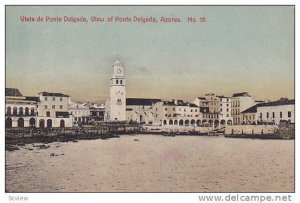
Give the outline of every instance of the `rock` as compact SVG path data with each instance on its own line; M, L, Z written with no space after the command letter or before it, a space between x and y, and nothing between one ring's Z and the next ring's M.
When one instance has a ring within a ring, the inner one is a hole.
M135 138L134 141L141 141L139 139Z
M12 151L19 150L19 148L15 146L9 145L7 146L6 147L7 152L8 151Z

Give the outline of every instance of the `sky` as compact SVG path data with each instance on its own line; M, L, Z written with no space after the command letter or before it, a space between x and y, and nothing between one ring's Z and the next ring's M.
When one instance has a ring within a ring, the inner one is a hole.
M125 67L127 97L173 99L182 99L190 101L207 93L230 96L234 93L247 91L257 100L275 100L282 97L294 98L294 6L288 6L6 6L6 87L18 88L25 95L36 95L40 91L58 92L69 94L73 100L81 101L104 102L108 96L110 81L112 74L112 65L116 57L120 58ZM102 17L106 19L110 17L155 17L159 23L109 22L95 23L90 21L91 16ZM54 22L23 22L19 19L23 16L42 17L82 17L86 17L89 23ZM181 23L160 23L161 17L172 17L181 19ZM187 17L205 17L206 22L187 23Z

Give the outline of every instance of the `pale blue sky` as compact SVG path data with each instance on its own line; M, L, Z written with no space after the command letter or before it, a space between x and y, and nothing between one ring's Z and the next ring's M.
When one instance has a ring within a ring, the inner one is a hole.
M78 6L74 7L60 6L24 6L13 7L7 6L6 11L6 86L19 88L24 95L34 95L41 91L51 91L69 94L76 100L87 101L105 100L108 96L109 82L112 72L111 67L115 57L120 57L125 66L128 97L165 98L179 98L189 100L209 92L228 96L236 92L247 91L257 99L276 99L280 97L294 98L294 8L290 6L251 6L247 7L237 6L137 6ZM22 23L19 17L24 15L36 17L40 16L85 16L89 21L91 16L107 17L114 16L134 16L155 17L159 20L161 16L170 17L181 17L183 23L161 23L153 24L131 23L51 23ZM205 16L208 23L187 23L186 19L190 16L199 17Z

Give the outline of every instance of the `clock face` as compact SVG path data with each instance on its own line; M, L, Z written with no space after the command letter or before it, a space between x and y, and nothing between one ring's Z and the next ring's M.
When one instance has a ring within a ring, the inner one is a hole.
M122 69L120 68L118 68L117 71L117 73L120 73L118 74L122 73Z

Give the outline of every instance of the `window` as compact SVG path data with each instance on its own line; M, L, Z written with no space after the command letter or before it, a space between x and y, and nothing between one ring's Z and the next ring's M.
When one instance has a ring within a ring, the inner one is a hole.
M45 101L49 100L47 99L49 98L45 97Z
M52 109L55 109L55 105L52 105Z
M227 104L227 108L229 105L230 104Z
M175 111L175 108L173 108L173 111Z
M120 80L120 84L123 84L123 82L124 81Z
M267 111L267 116L265 117L269 118L269 113Z
M46 117L50 117L50 112L48 110L46 113Z
M60 101L63 101L63 99L64 98L60 97Z
M291 111L288 111L288 118L291 118Z
M229 114L227 114L227 117L229 117Z
M119 80L116 80L116 84L119 84Z
M191 112L193 112L193 109L191 109Z
M167 111L167 108L165 108L165 111Z
M275 112L272 112L272 117L275 118Z
M49 108L47 107L49 106L45 105L45 109Z
M55 101L55 97L52 97L52 101Z
M222 103L219 105L222 106Z
M282 112L280 112L280 118L282 118Z
M63 105L60 105L60 109L63 109Z
M165 117L167 117L167 114L165 114Z
M227 112L229 112L229 109L227 107Z
M220 108L220 111L222 111L222 108Z
M119 104L123 103L121 101L121 99L117 99L117 103Z
M197 112L197 109L194 111Z
M156 107L156 112L158 110Z
M260 113L260 118L262 118L262 113Z

